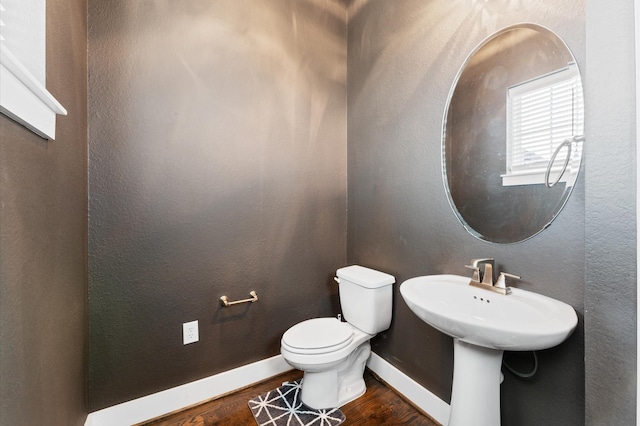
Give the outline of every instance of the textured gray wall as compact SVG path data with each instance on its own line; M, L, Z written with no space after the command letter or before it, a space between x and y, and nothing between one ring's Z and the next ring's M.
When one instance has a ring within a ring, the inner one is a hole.
M86 0L47 0L47 88L67 109L68 115L57 119L56 141L44 140L0 114L0 421L0 425L83 425L87 411L85 402L87 306L86 267L87 209L87 178L86 123L87 81Z
M327 2L312 6L282 1L268 6L229 2L210 17L204 1L173 14L119 3L110 10L94 2L92 13L92 174L92 323L93 406L103 406L274 354L281 329L301 318L338 309L327 271L344 264L344 107L337 99L344 95L344 25L340 5ZM397 274L399 280L424 273L465 272L460 265L475 255L493 255L505 269L525 275L522 286L569 302L582 314L582 282L586 280L586 423L591 425L632 424L635 417L635 192L633 68L633 2L587 1L587 58L584 62L583 7L564 2L551 8L498 1L479 9L434 2L351 2L349 111L350 117L350 260ZM70 112L58 121L58 141L47 143L0 115L0 416L0 424L83 424L84 408L86 181L86 56L85 0L48 0L48 87ZM439 173L440 121L448 87L467 51L493 30L524 19L548 25L566 39L586 74L587 122L586 168L570 203L549 230L525 243L507 247L480 242L465 234L447 206ZM540 375L530 383L506 376L505 424L582 424L582 323L576 334L559 348L542 352ZM447 400L451 389L451 341L416 320L396 294L394 328L375 341L376 351ZM250 309L226 313L215 306L219 293L243 298L249 287L258 289L263 299ZM181 348L179 323L200 317L202 343ZM307 312L293 309L299 300L313 301ZM240 350L224 356L220 347L252 348ZM195 34L200 31L209 43L202 47ZM183 23L192 12L200 25ZM217 112L213 118L197 112L204 108ZM202 159L188 153L197 148Z
M585 266L584 213L584 172L579 179L570 200L554 223L538 236L519 244L501 245L480 241L467 233L451 211L445 192L441 172L441 137L444 109L451 84L466 56L484 38L502 27L520 22L534 22L548 27L565 40L583 71L585 63L585 13L583 1L532 2L499 0L488 2L463 2L410 0L399 2L374 0L366 2L352 2L349 7L348 40L348 262L374 267L396 275L398 282L414 276L439 273L470 274L463 265L474 257L494 256L500 270L519 274L524 278L516 286L562 300L575 308L580 319L577 331L559 347L539 352L540 368L534 379L524 381L506 373L502 389L503 425L584 425L584 338L583 331ZM373 350L447 402L450 398L452 375L452 340L423 323L406 307L396 288L392 328L375 339Z
M220 1L90 1L89 6L89 173L90 409L94 410L171 387L278 354L281 334L292 324L307 318L338 313L338 300L332 273L346 263L346 14L343 2L282 0L263 2L230 0ZM182 322L200 320L200 343L182 345ZM261 300L254 304L221 309L217 299L224 294L231 299L245 298L255 289Z
M306 317L338 311L329 272L344 263L346 243L349 263L361 263L395 274L399 282L415 275L445 272L466 274L463 264L475 256L494 256L502 269L524 275L519 286L563 300L576 308L581 320L577 332L560 347L540 352L541 368L535 379L524 382L507 374L503 389L504 425L576 425L584 423L586 354L586 424L632 424L635 413L635 239L635 188L634 133L632 1L586 0L582 2L527 2L500 0L474 5L441 1L350 1L348 40L349 188L348 245L344 235L345 25L340 2L192 2L186 5L118 1L109 6L91 1L90 67L91 175L91 402L94 409L188 381L277 353L277 341L287 325ZM448 207L440 172L441 120L449 86L469 50L494 30L524 20L550 27L568 42L584 74L588 117L585 165L569 204L547 231L524 243L505 246L478 241L465 232ZM417 320L395 293L393 329L374 340L375 350L445 400L449 400L452 368L451 340ZM239 312L220 310L215 303L220 294L243 298L254 287L262 301ZM202 342L182 348L179 324L200 318ZM621 172L611 176L611 163Z
M587 0L587 82L585 104L587 108L586 133L591 143L586 144L586 278L585 301L586 419L587 425L636 425L636 331L637 327L636 306L637 295L636 272L636 137L634 7L634 1Z

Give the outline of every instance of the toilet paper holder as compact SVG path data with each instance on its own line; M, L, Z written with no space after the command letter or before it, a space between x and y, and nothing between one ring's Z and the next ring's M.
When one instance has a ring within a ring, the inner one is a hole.
M225 306L225 307L237 304L245 303L252 302L250 303L257 301L258 299L257 293L254 291L250 291L251 298L240 300L229 302L228 297L225 295L221 296L219 300L220 300L221 305Z

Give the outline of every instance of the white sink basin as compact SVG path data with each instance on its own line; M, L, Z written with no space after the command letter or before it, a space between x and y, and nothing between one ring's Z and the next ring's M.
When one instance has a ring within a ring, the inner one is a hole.
M500 426L500 379L503 350L540 350L558 345L572 333L577 324L577 315L571 306L548 297L516 288L508 296L468 285L471 278L454 275L433 275L413 278L401 283L400 290L406 303L415 314L428 324L454 338L454 368L449 420L444 423L450 426Z
M440 331L462 341L487 348L514 351L546 349L558 345L571 335L577 324L577 315L572 307L564 303L542 295L515 288L510 295L502 295L483 289L469 286L470 278L456 275L433 275L413 278L402 283L400 290L405 302L418 317Z

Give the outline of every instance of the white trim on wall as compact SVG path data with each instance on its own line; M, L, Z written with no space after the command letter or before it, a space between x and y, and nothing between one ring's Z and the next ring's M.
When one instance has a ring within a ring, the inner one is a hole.
M428 390L391 364L376 354L372 352L371 356L366 364L372 371L414 405L426 413L435 420L443 425L447 425L449 421L450 409L450 405Z
M49 139L55 139L55 132L57 115L66 115L67 111L46 89L43 81L38 80L32 71L27 68L6 46L13 40L7 40L3 37L0 41L0 112L44 138ZM11 30L11 22L3 16L0 23ZM44 27L45 23L35 20L34 25ZM0 3L0 12L5 13L4 7ZM22 50L29 49L29 46L22 46ZM15 6L19 3L11 3ZM40 50L33 48L36 52ZM22 3L25 7L27 3Z
M84 426L112 426L129 425L152 419L228 393L293 369L281 356L281 354L273 357L227 371L193 382L90 413ZM379 356L372 352L367 365L373 372L417 407L442 424L448 424L450 405L443 401Z
M280 355L227 371L199 380L130 401L90 413L84 426L112 426L129 425L149 420L225 394L282 373L293 369Z

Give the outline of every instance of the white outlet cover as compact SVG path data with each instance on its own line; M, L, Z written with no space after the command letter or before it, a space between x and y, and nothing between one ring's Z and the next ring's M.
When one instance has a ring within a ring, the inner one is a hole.
M183 324L183 344L185 345L199 341L199 337L198 322L197 320L186 323Z

